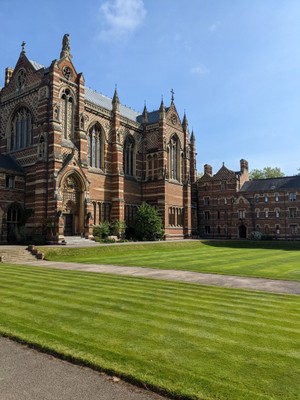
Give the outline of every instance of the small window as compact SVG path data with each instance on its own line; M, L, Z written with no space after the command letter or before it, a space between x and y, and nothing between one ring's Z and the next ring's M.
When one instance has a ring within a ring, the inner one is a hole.
M210 212L209 211L205 211L204 214L204 218L205 220L209 220L210 218Z
M10 175L6 175L6 188L11 188L9 189L15 188L15 176Z
M265 195L264 197L264 201L266 204L269 200L268 195Z
M297 225L293 225L295 224L291 225L290 226L290 231L292 235L296 235L298 230L297 229Z
M276 208L275 213L276 218L279 218L280 216L280 211L281 210L277 209Z
M255 202L258 203L259 201L259 195L255 195Z
M209 197L204 197L204 205L208 206L210 204L210 200Z
M220 211L218 209L217 214L217 219L220 219Z
M210 226L205 226L205 232L206 234L210 234Z
M240 210L238 211L239 219L244 219L245 217L245 210Z
M275 198L275 202L278 202L279 200L279 195L280 194L276 193L274 195Z
M267 208L265 211L265 218L268 218L269 216L269 211Z
M297 209L295 208L289 208L289 218L295 218L297 215Z
M258 209L255 210L256 214L256 218L259 218L260 214L260 210Z
M296 192L290 192L289 195L289 201L296 201Z

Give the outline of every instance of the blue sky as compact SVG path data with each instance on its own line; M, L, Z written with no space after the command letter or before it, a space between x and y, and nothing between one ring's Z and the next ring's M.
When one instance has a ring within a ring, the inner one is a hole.
M145 101L149 112L158 108L162 97L168 107L171 97L170 89L174 88L176 108L181 118L186 110L190 130L194 130L197 146L197 169L202 172L204 163L212 164L215 173L221 167L223 160L228 168L238 171L240 158L248 159L250 169L268 166L279 167L288 175L296 174L299 167L300 95L300 0L72 0L39 0L0 0L0 18L1 22L0 41L1 50L0 65L3 78L0 82L3 86L5 66L14 66L20 53L22 40L26 42L27 57L48 66L53 59L59 58L63 33L69 33L74 64L78 72L83 72L87 86L111 97L117 83L120 101L138 111L142 111Z

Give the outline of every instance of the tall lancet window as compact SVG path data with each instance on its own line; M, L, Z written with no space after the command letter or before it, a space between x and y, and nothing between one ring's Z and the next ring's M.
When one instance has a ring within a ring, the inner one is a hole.
M169 162L170 178L175 180L179 180L180 176L180 167L179 146L179 141L177 135L173 135L170 141L169 146L170 151L169 152Z
M99 124L95 124L89 129L87 137L88 145L88 165L91 167L99 168L103 169L103 134L101 128Z
M12 151L16 150L30 146L33 142L33 130L32 117L30 111L26 107L22 107L17 110L14 114L11 122L10 137L8 143L8 149Z
M133 139L129 136L127 136L127 137L124 144L124 151L123 160L124 174L128 176L133 176L134 174L134 143Z
M71 92L67 87L63 92L61 96L61 115L62 131L65 139L73 139L74 135L74 99Z

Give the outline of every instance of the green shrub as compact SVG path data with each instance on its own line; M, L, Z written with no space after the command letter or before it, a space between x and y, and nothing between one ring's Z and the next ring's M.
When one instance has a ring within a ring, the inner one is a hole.
M98 238L103 239L107 238L110 234L110 225L108 221L103 221L105 222L100 223L100 225L95 226L93 229L93 236Z
M135 218L134 226L135 232L135 236L137 240L146 241L150 241L159 240L163 238L164 233L162 220L156 208L146 203L142 203L138 208Z

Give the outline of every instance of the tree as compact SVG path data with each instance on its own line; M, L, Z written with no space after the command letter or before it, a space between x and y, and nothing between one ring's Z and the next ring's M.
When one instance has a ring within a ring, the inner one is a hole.
M281 170L279 167L266 167L262 169L252 169L254 170L250 171L249 178L252 179L259 179L274 178L283 177L286 175Z
M149 240L150 241L162 239L163 235L164 235L163 226L162 220L156 208L146 203L142 203L138 208L136 213L134 226L135 232L135 236L138 240L145 241Z

